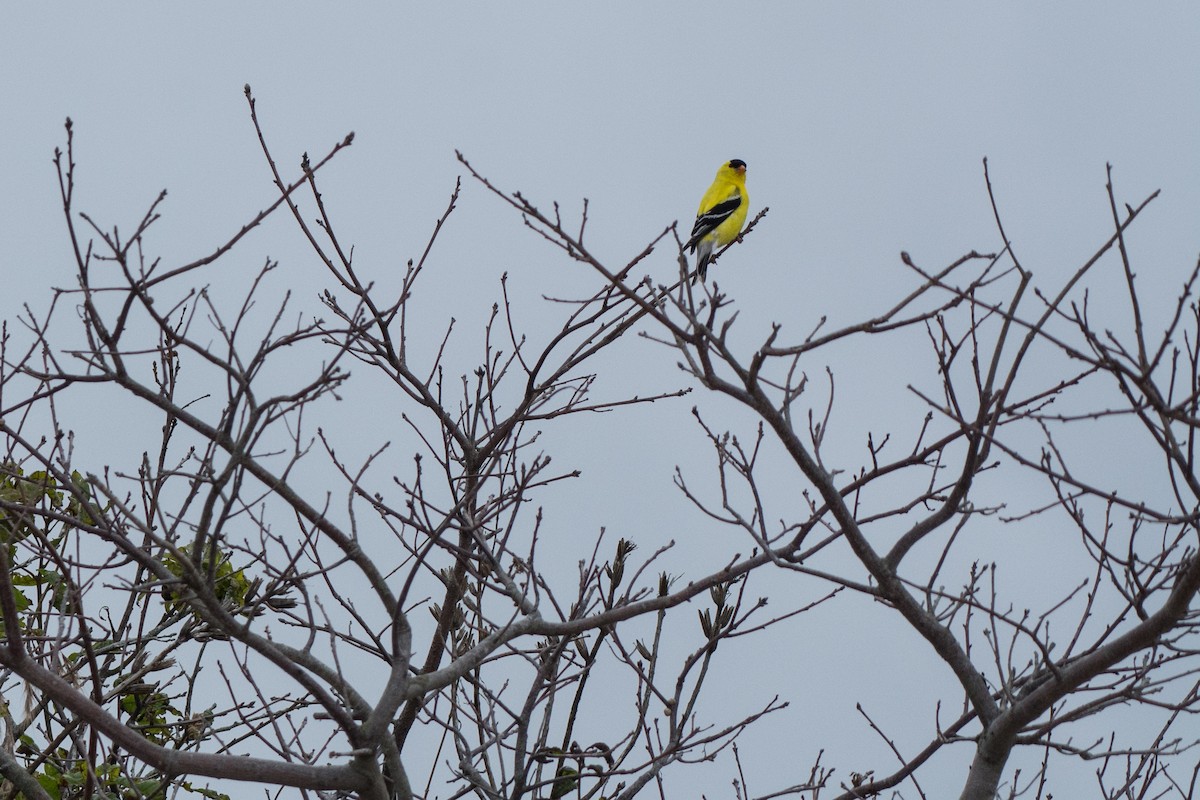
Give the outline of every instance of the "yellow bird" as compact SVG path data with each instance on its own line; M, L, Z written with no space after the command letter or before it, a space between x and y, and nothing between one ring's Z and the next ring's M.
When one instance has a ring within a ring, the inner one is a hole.
M707 267L715 246L725 246L734 240L740 233L747 217L748 199L745 183L747 164L739 159L733 159L719 168L714 181L702 198L691 235L685 246L689 251L697 253L697 275L701 281L705 280Z

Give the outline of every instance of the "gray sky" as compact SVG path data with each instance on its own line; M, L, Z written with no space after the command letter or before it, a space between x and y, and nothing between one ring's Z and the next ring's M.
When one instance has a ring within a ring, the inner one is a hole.
M998 247L980 163L986 155L1008 233L1024 265L1050 286L1065 278L1110 232L1104 164L1112 162L1119 199L1135 203L1157 188L1163 193L1132 235L1145 285L1165 311L1197 254L1200 213L1200 15L1190 3L687 3L403 4L23 4L6 7L0 39L0 314L11 319L22 302L44 307L48 286L67 284L73 275L50 158L67 115L75 119L80 209L129 231L161 188L170 192L151 242L168 264L203 255L271 200L273 190L249 121L241 86L251 83L277 159L293 175L302 152L320 155L352 129L356 142L322 177L325 195L359 265L384 283L421 249L461 170L454 149L501 186L574 213L589 198L593 252L621 264L675 219L687 226L718 164L735 156L748 161L751 213L770 205L767 220L711 272L739 304L743 342L755 344L775 320L799 338L824 314L836 325L879 311L913 281L897 259L903 249L935 268L970 250ZM760 793L796 781L786 769L826 747L839 770L888 767L880 742L853 715L859 699L891 730L917 718L906 744L923 743L933 714L928 695L915 688L901 703L879 682L878 657L889 654L890 675L918 679L937 666L885 612L858 601L861 618L821 612L796 633L797 650L783 658L747 642L745 660L763 672L752 698L783 694L793 709L746 737ZM709 532L668 492L673 464L692 463L695 480L708 480L709 450L686 412L694 402L713 415L731 412L728 403L693 397L634 420L607 420L558 445L601 482L567 490L563 517L591 532L602 525L651 541L695 534L724 555L750 547ZM488 311L505 270L516 294L563 293L586 281L477 186L467 183L426 292L431 324L452 315L466 322ZM839 435L860 452L865 430L887 431L895 413L919 407L902 389L917 366L889 353L865 368L839 371ZM323 284L317 266L285 219L252 235L218 270L250 270L277 257L308 306ZM670 353L643 343L629 374L643 388L676 385ZM729 797L730 763L692 774L679 771L679 790ZM670 446L612 445L611 433L628 422L643 439L669 435ZM644 269L665 281L675 271L674 254L660 247ZM460 330L463 370L482 338L469 323ZM109 430L81 434L80 450L105 453ZM946 787L959 787L967 753L946 764ZM379 434L348 425L344 435L367 450ZM536 328L545 307L527 301L528 324ZM627 457L644 465L636 475L615 466Z

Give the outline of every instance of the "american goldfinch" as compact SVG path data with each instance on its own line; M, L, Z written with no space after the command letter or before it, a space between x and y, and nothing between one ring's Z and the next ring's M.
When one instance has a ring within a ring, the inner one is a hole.
M748 196L745 185L746 163L739 159L733 159L719 168L714 181L702 198L691 235L685 247L690 251L697 253L697 275L701 281L705 280L707 267L715 246L726 246L738 236L746 219L748 207Z

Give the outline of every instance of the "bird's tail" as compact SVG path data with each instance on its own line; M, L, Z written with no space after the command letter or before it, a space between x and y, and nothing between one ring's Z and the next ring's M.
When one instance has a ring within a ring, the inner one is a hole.
M713 244L711 241L703 240L699 243L697 250L697 277L703 283L706 279L707 267L711 259L713 248Z

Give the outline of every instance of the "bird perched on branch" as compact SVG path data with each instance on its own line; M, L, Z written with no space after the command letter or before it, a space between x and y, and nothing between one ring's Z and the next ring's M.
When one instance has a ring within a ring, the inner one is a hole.
M747 164L739 159L733 159L720 167L713 182L701 200L694 227L685 248L697 254L697 275L701 281L705 280L707 268L715 246L726 246L739 235L747 217L748 199L745 183Z

